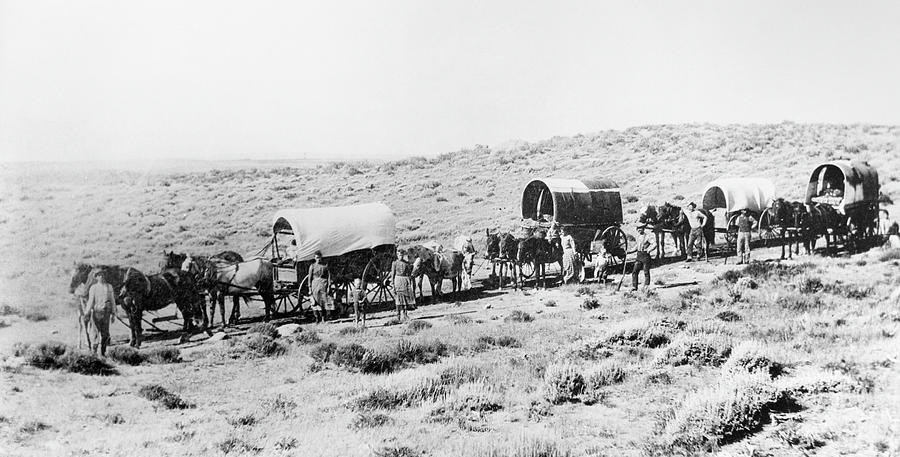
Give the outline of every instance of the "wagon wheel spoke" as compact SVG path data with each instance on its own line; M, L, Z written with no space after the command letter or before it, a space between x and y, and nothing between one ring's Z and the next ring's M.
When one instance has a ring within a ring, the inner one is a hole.
M617 226L612 226L605 229L602 233L599 238L608 254L608 263L606 267L609 273L620 274L623 281L626 271L626 263L628 248L628 240L623 230Z
M736 214L731 216L728 220L726 227L725 234L725 239L728 249L732 250L736 248L737 232L738 231L737 222L738 214Z

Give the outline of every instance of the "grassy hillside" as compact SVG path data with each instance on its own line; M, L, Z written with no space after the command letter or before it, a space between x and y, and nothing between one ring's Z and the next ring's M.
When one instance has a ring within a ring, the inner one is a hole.
M66 289L70 265L76 260L127 265L154 272L162 250L211 253L226 249L252 254L265 244L272 214L280 208L326 206L383 200L399 217L398 231L400 244L432 239L448 242L458 233L481 234L485 228L515 228L519 219L521 189L531 178L605 176L620 183L624 197L638 197L625 205L626 225L634 221L639 206L676 199L696 200L705 183L722 175L771 177L784 197L800 199L811 166L823 160L845 157L867 159L879 169L884 192L900 197L900 127L860 125L805 125L785 123L774 125L677 125L649 126L570 137L557 137L536 143L514 142L495 149L480 146L431 158L417 157L383 164L335 163L309 168L232 168L176 174L14 165L5 165L0 173L0 258L0 305L53 310L69 299Z
M628 232L641 205L677 199L696 200L705 182L726 175L771 177L784 197L799 198L813 164L834 157L862 158L879 168L884 193L900 199L900 127L784 124L755 126L653 126L450 153L386 163L339 163L294 169L270 163L251 168L198 169L182 173L5 165L0 174L0 399L0 455L249 455L550 457L576 455L684 455L723 450L725 455L894 455L900 453L896 412L900 409L900 312L891 293L900 287L900 252L875 250L850 257L812 256L785 262L758 262L740 269L721 261L655 267L651 293L616 293L614 287L591 284L536 291L474 294L411 311L412 322L397 325L389 312L371 314L367 331L345 322L302 326L300 333L275 337L270 326L230 328L228 339L211 341L201 334L176 347L177 335L136 352L117 345L106 364L58 344L11 347L18 342L74 341L74 325L67 288L72 261L117 263L155 272L162 250L210 253L226 249L252 254L267 242L271 215L278 209L384 201L398 213L400 245L428 239L447 242L457 234L518 226L520 190L531 178L605 176L622 184ZM777 248L754 250L757 261L778 258ZM114 324L114 336L120 341L125 327Z

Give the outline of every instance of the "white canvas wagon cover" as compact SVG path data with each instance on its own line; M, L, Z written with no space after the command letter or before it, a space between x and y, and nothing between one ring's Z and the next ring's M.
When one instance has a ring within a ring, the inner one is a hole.
M776 196L774 183L766 178L720 178L707 185L703 192L702 209L712 210L718 208L724 208L726 212L732 212L744 209L748 209L754 212L759 213L768 208Z
M273 217L273 233L292 233L297 244L295 261L304 261L313 259L316 251L321 251L324 257L338 256L361 249L369 249L382 245L391 245L395 243L396 217L388 206L381 202L348 206L292 209L279 210Z

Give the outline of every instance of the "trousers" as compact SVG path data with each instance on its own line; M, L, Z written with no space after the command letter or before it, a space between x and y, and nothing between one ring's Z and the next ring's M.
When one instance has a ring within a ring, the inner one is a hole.
M650 275L651 261L649 253L641 251L637 253L636 260L633 267L632 274L632 284L635 291L638 287L638 282L639 274L642 270L644 273L644 285L649 287L650 281Z
M737 237L737 253L742 259L745 255L749 257L750 253L750 240L751 236L750 232L738 232Z
M701 253L705 246L705 239L702 227L698 227L696 228L692 228L690 231L687 248L688 254L690 258L693 258L693 250L695 242L699 241L699 246Z

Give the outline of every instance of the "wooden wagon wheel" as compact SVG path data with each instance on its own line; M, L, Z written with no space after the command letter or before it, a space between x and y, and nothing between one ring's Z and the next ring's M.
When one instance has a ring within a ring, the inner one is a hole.
M533 276L535 271L533 262L524 262L519 264L520 274L525 279L529 279Z
M774 225L769 214L769 212L764 210L760 216L757 232L759 238L763 240L766 247L769 247L769 241L775 239L777 236L774 229Z
M737 219L741 213L737 212L728 218L724 234L726 243L729 250L733 250L736 248L737 234L738 230Z
M605 229L595 240L600 240L609 255L609 262L606 268L614 273L620 271L623 279L626 272L626 261L628 249L628 243L627 238L623 230L617 226L612 226Z
M390 282L390 268L392 256L382 254L378 254L370 259L363 271L362 280L362 286L366 292L366 297L370 303L379 303L393 300L393 286Z

